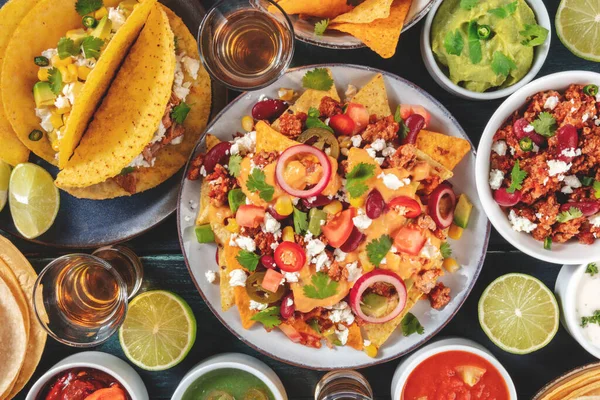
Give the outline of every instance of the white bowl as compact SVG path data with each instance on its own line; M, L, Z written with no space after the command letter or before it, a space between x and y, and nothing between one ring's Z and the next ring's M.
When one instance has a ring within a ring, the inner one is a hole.
M510 400L516 400L517 396L516 389L511 377L503 366L487 349L475 342L467 339L457 338L448 338L439 340L424 347L403 360L398 366L394 374L391 387L392 399L401 399L403 389L410 375L417 366L427 359L437 354L452 351L464 351L481 357L494 366L501 375L506 383L510 396Z
M426 19L421 34L421 54L426 67L431 76L440 86L448 92L460 97L472 100L489 100L502 98L511 94L531 81L538 73L546 60L550 47L552 29L549 15L545 6L543 0L526 0L536 16L537 23L549 31L548 37L544 44L537 46L534 50L534 57L532 65L529 71L520 81L509 87L490 91L482 93L468 90L452 82L440 66L435 58L431 46L431 31L432 25L435 15L443 0L440 0L433 6Z
M271 368L261 361L248 355L237 353L226 353L210 357L198 364L184 376L170 400L181 400L184 394L191 384L203 375L211 371L227 368L238 369L251 373L265 383L272 393L276 400L287 400L288 398L284 387L280 379Z
M561 322L563 326L576 341L588 352L596 358L600 359L600 348L593 345L585 338L580 325L580 320L577 315L576 308L576 294L581 280L587 268L587 263L579 265L564 265L558 275L555 287L555 293L561 309Z
M587 71L567 71L545 76L530 83L516 92L503 102L490 119L481 137L477 153L475 174L478 194L486 214L498 232L509 242L518 249L533 257L547 262L561 264L577 264L588 263L600 259L600 243L585 245L574 242L570 242L562 244L553 243L551 251L545 250L542 242L537 241L528 233L513 231L507 216L493 198L492 190L489 186L490 156L493 137L496 132L515 110L520 109L526 102L527 98L539 92L550 90L564 91L571 84L585 84L592 83L600 85L600 74Z
M132 400L148 400L149 398L147 390L142 380L135 370L124 361L115 356L100 352L90 351L75 354L64 359L52 367L36 381L26 396L26 400L35 400L50 381L56 378L58 374L64 371L75 368L89 368L99 370L108 374L116 379L128 393Z

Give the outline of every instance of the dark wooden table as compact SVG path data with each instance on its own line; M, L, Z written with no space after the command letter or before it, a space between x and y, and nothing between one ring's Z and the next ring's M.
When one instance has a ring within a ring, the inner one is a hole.
M148 389L151 399L169 399L183 375L198 362L209 356L224 352L241 352L257 357L272 367L282 380L291 400L312 399L315 385L324 373L297 368L272 360L253 350L238 340L214 317L197 292L184 264L177 237L175 217L172 216L149 232L127 243L142 257L145 270L144 289L164 289L176 292L190 304L198 322L197 340L191 352L181 364L167 371L154 373L138 370ZM477 317L477 303L482 292L488 284L501 275L511 272L527 273L537 277L552 289L561 266L538 261L516 250L493 230L484 268L473 291L460 311L438 336L457 336L472 339L488 348L508 370L515 382L520 399L530 398L547 382L572 368L594 361L593 357L580 347L562 327L554 339L546 348L526 356L511 355L493 345L480 328ZM502 101L474 102L460 99L445 92L431 79L422 62L419 45L422 22L402 35L395 57L389 60L383 60L367 49L340 51L317 48L297 41L293 66L333 62L367 65L392 72L417 84L440 100L458 120L476 145L487 121ZM553 31L550 54L539 76L566 70L599 70L598 64L577 58L566 49ZM391 380L398 361L394 361L362 370L372 385L377 399L389 399ZM24 399L31 383L62 358L78 351L49 339L42 359L30 383L17 398ZM29 259L38 271L50 261L64 252L8 236ZM96 349L126 359L116 337ZM559 4L559 0L545 0L552 20ZM213 2L204 0L204 5L209 7Z

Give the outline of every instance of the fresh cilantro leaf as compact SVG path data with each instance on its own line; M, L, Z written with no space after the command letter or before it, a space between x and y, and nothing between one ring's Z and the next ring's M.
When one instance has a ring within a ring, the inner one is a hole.
M402 106L398 105L394 114L394 119L399 125L399 126L398 134L401 139L407 138L406 137L409 131L409 129L405 123L401 116L401 107Z
M235 188L237 189L233 189L228 192L228 203L231 210L233 214L235 214L241 205L245 204L246 200L246 196L243 191L239 188Z
M305 123L307 128L319 128L327 130L333 133L333 129L319 119L320 115L319 110L311 106L307 114L307 118Z
M62 75L60 71L56 68L52 68L48 70L48 80L50 84L52 92L57 95L61 93L62 87Z
M440 246L440 252L442 256L444 259L448 258L452 256L452 250L449 243L447 242L442 242Z
M315 26L314 31L315 35L320 36L322 36L325 32L329 24L329 19L325 19L316 23Z
M394 118L395 122L399 123L403 120L401 116L401 107L399 104L396 109L394 114Z
M459 29L456 29L454 32L450 31L447 32L444 42L444 46L447 53L453 55L460 56L463 50L464 46L464 40L462 35Z
M241 164L243 159L239 154L235 154L230 156L228 167L229 172L232 176L237 177L239 176L241 169Z
M330 279L329 275L323 272L318 272L311 278L312 285L305 285L303 288L304 295L309 298L318 299L324 299L332 296L336 294L339 283L331 279Z
M592 186L594 182L594 178L589 176L586 176L581 178L582 185L586 187Z
M65 37L61 37L58 42L57 49L58 55L60 59L65 59L71 56L76 56L79 52L79 48L75 44L75 43L72 39Z
M586 317L582 317L582 321L581 325L584 329L588 324L599 324L600 326L600 310L596 310L593 315L594 316Z
M271 329L281 324L280 313L280 306L273 306L275 307L270 307L258 313L251 317L251 320L259 322L263 324L267 329Z
M460 0L460 7L465 10L470 10L476 6L478 2L478 0Z
M518 159L515 163L511 172L511 182L510 186L506 189L508 193L513 193L517 190L522 188L523 181L527 175L526 171L520 169L520 164Z
M583 216L583 214L581 210L575 207L569 207L571 208L567 211L562 211L557 217L557 221L560 223L564 223Z
M327 68L316 68L306 73L302 80L302 84L304 88L325 91L329 90L333 86L334 82L328 72Z
M482 59L482 52L481 45L477 31L478 31L478 25L476 21L470 21L467 29L468 39L469 57L472 64L478 64Z
M593 276L599 273L599 271L598 267L596 263L591 263L587 265L586 272L592 276Z
M594 197L598 199L600 198L600 181L594 180L592 187L594 191Z
M510 73L510 71L517 68L517 66L514 61L499 51L495 51L493 55L492 60L491 67L493 72L498 75L508 76Z
M104 40L93 36L88 36L84 38L81 44L82 51L85 58L99 58L100 54L100 50L104 44Z
M298 234L304 234L308 229L308 218L307 213L303 212L299 210L295 207L293 207L293 215L294 231Z
M368 190L368 186L365 183L366 180L374 176L375 165L371 164L363 163L358 163L346 176L346 189L352 198L356 198L361 196L365 192Z
M407 313L405 317L402 320L401 324L403 336L407 337L415 333L417 333L420 335L424 334L424 328L416 317L411 313Z
M98 10L104 6L102 0L77 0L76 5L75 3L75 8L78 14L84 16Z
M548 138L553 137L557 128L556 120L549 112L543 112L539 114L537 119L532 122L532 126L534 127L535 132L543 136Z
M367 253L369 260L374 266L378 267L389 251L392 246L392 238L388 235L382 235L379 239L375 239L368 243L366 247Z
M506 17L515 13L518 6L518 1L515 1L500 7L493 9L491 9L487 12L492 15L502 19Z
M176 52L180 49L178 47L179 45L178 40L179 40L177 36L174 36L174 48Z
M190 110L190 107L186 103L182 101L178 105L174 107L171 113L171 117L175 122L179 124L183 124Z
M266 183L265 179L266 179L264 172L258 168L254 168L251 173L248 179L247 183L247 187L249 191L259 193L260 198L268 202L272 200L274 193L274 187Z
M258 265L260 257L256 253L245 250L240 250L240 251L236 258L240 265L246 269L251 272L255 271Z
M119 174L120 175L126 175L130 173L135 171L135 167L128 166L128 167L123 168Z
M308 324L311 328L312 329L318 333L321 334L321 330L319 325L318 320L313 318L308 321Z
M521 44L532 47L542 45L546 40L549 32L547 29L536 24L530 25L525 23L524 30L518 33L525 38L522 40Z

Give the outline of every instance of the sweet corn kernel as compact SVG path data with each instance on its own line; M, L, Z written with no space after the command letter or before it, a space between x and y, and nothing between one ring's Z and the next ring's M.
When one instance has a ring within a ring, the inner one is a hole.
M349 202L352 207L359 208L363 206L365 202L365 201L364 197L360 197L358 198L350 198Z
M83 80L83 81L87 80L87 78L89 74L91 71L91 69L85 66L78 66L77 69L77 76L79 80Z
M368 262L369 263L363 263L362 266L363 272L367 273L372 271L376 268L375 267L372 263Z
M278 91L278 96L280 100L287 101L291 101L293 98L295 94L293 90L294 89L284 88L280 88Z
M254 128L254 119L250 116L247 115L243 117L241 121L242 127L246 132L249 132L253 130Z
M48 81L49 76L48 69L49 68L40 68L38 71L38 72L37 76L40 81Z
M274 207L276 212L281 215L283 216L287 216L292 214L293 210L293 205L291 199L287 196L283 196L278 198L276 202Z
M330 215L335 215L342 211L343 207L341 202L337 200L335 200L323 207L323 211Z
M226 228L229 231L233 233L239 233L239 226L235 218L228 218Z
M52 125L55 129L57 129L63 126L63 122L61 114L60 114L53 112L50 118L50 121Z
M451 238L455 240L459 240L461 237L463 233L463 228L460 227L454 224L453 223L449 229L448 234L448 236Z
M67 113L72 109L69 107L66 107L62 108L57 108L55 112L60 115L62 115Z
M378 350L376 346L372 344L365 346L364 350L367 355L372 358L375 358L377 355Z
M107 7L101 7L101 8L94 12L94 18L98 20L102 18L107 15L108 15L108 10L105 8Z
M294 229L290 226L285 226L282 232L282 239L283 241L294 242L295 240Z
M59 67L63 66L65 67L73 63L72 59L70 56L64 59L61 59L57 54L53 56L52 55L51 63L53 67Z
M460 269L460 266L457 261L453 258L445 258L443 262L443 266L448 272L453 273Z
M80 39L86 33L84 29L82 28L78 28L80 29L73 29L66 32L65 36L70 39Z

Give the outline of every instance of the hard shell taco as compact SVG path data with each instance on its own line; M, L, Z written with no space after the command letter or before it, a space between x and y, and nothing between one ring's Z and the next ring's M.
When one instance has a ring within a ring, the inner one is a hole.
M177 172L185 163L207 122L210 111L211 86L209 76L200 64L196 42L182 20L165 6L157 5L153 9L145 26L122 66L75 152L65 169L58 174L56 185L79 198L102 199L130 195L150 189L160 184ZM147 66L141 70L140 65Z
M103 1L77 0L40 0L16 28L6 47L1 77L2 99L6 116L17 136L26 147L47 161L62 167L66 164L126 54L142 28L152 7L156 0L109 0ZM32 21L37 24L32 30Z

